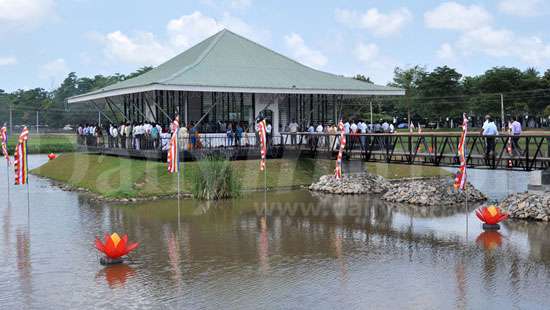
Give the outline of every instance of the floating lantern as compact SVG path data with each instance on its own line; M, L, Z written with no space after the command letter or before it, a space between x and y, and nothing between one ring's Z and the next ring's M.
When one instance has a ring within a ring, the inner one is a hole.
M57 158L57 155L53 153L52 153L48 154L49 161L50 160L52 160Z
M476 242L478 244L487 250L493 250L501 246L502 242L502 236L499 232L495 231L484 231L477 237Z
M128 236L124 235L121 239L117 233L110 234L112 235L105 234L105 243L103 243L97 237L95 243L97 249L105 254L105 257L101 257L100 263L104 265L123 263L123 258L121 258L138 247L139 243L133 243L128 245Z
M482 226L484 230L496 230L500 229L500 225L498 223L508 218L508 214L502 212L501 209L493 205L488 207L484 207L480 209L476 210L476 216L483 222L483 226Z

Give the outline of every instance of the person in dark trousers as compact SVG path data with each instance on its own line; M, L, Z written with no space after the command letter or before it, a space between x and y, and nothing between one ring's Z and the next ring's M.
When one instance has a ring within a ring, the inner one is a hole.
M485 155L486 165L490 166L494 166L495 158L495 154L496 136L498 136L498 130L492 118L493 117L488 116L487 120L483 126L481 134L485 137L486 141L486 150Z

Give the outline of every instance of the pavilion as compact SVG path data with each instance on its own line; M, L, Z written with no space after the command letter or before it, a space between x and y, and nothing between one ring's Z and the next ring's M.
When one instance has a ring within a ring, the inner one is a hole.
M141 75L92 92L68 98L68 102L91 104L102 111L110 111L113 122L140 122L147 121L166 125L178 114L182 123L198 125L202 132L217 132L224 129L218 125L236 121L250 126L259 117L265 117L272 122L275 135L285 130L290 122L294 120L303 128L311 124L336 122L344 99L356 96L378 96L405 95L404 89L377 85L312 69L228 30L222 30L148 72Z

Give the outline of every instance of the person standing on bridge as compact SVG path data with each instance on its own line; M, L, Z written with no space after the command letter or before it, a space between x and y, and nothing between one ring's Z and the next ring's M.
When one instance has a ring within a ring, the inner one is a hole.
M486 150L485 159L488 166L494 166L495 152L496 136L498 136L498 130L492 118L487 114L486 121L483 127L482 131L482 135L486 138Z
M516 156L520 156L523 152L520 147L519 144L519 138L522 132L522 128L521 124L516 117L514 120L511 125L511 132L513 136L512 139L512 144L513 152Z
M291 145L295 145L296 143L296 133L297 135L299 125L297 124L295 120L292 120L292 121L289 125L290 136L291 140Z

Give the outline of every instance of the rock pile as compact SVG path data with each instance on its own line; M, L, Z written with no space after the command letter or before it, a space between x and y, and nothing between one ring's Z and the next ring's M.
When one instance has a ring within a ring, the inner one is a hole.
M525 219L531 220L546 221L546 222L550 221L550 192L540 193L519 193L510 195L497 205L504 210L508 211L510 218Z
M391 202L401 203L405 203L424 206L448 206L456 204L464 203L466 199L466 195L468 195L468 201L473 203L487 200L486 196L476 189L470 184L468 184L468 190L464 192L460 191L455 191L453 187L453 181L449 178L435 178L437 179L405 181L393 184L389 189L382 197L383 200Z
M323 175L318 182L312 184L309 188L310 190L334 194L361 194L374 193L378 194L386 192L391 184L382 177L368 173L361 173L359 174L352 174L344 175L342 179L338 180L332 175Z

